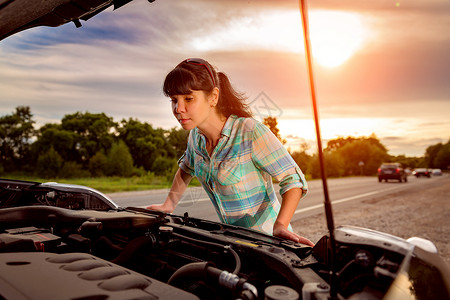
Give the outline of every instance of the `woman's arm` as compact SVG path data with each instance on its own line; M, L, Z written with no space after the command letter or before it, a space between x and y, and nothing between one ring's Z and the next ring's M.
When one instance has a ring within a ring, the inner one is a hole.
M314 243L307 239L295 233L288 230L288 227L297 207L301 197L302 193L302 189L298 188L292 188L284 193L282 196L282 201L280 211L274 225L273 230L273 235L279 237L291 240L293 241L311 246L314 246Z
M156 204L148 206L147 209L161 211L167 213L171 213L173 212L192 178L193 177L179 168L176 173L173 181L172 186L166 199L163 204Z

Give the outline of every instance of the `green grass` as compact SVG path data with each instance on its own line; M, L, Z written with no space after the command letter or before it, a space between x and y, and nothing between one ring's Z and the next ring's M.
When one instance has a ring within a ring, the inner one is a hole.
M157 189L171 188L171 179L170 181L164 176L153 176L131 177L127 178L123 177L109 177L87 178L71 178L67 179L59 178L43 178L20 175L1 175L2 178L23 180L41 182L53 182L74 184L86 186L97 190L103 193L107 193L131 191L135 191ZM194 178L189 185L197 186L199 185L198 181Z

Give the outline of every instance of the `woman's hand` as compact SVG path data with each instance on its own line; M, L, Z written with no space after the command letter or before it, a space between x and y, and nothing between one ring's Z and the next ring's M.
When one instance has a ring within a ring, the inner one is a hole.
M280 211L274 225L273 230L273 235L282 238L294 241L295 242L311 246L315 245L309 240L293 232L291 232L287 229L292 218L294 214L302 194L302 189L298 188L292 188L284 193L282 196L282 201Z
M311 241L295 233L290 231L284 227L280 225L275 224L274 226L273 233L274 236L294 241L294 242L304 244L312 247L315 245Z
M146 207L146 209L160 211L166 213L172 213L176 207L192 177L181 169L179 168L176 173L174 177L173 183L168 195L164 203L162 204L154 204Z
M147 207L145 208L151 210L160 211L166 213L172 213L174 209L171 205L167 203L167 200L165 203L161 204L154 204Z

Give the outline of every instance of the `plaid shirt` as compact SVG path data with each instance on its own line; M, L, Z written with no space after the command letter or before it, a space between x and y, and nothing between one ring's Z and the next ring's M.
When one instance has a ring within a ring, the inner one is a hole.
M268 128L261 123L251 118L239 118L233 115L228 118L221 134L221 138L210 156L206 149L206 137L196 128L191 130L186 151L178 162L181 169L192 176L196 176L209 196L221 221L226 223L254 229L272 235L273 227L281 206L276 196L272 181L272 177L279 181L281 195L291 188L297 187L303 190L302 197L307 193L307 184L302 172L285 148Z

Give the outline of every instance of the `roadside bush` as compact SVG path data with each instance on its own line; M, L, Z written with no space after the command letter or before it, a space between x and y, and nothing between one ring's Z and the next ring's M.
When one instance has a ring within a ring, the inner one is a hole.
M295 152L291 153L291 155L294 160L300 168L305 175L310 172L309 168L311 164L312 156L308 155L305 150L300 152Z
M442 147L437 154L435 159L434 161L434 165L437 167L435 168L439 168L443 170L448 170L448 169L450 165L450 142L446 144L442 146Z
M59 154L56 152L52 146L48 151L38 156L37 163L37 171L38 175L44 178L53 178L58 175L63 163L63 160Z
M170 174L174 166L177 166L177 159L162 157L161 156L156 158L152 165L152 172L153 172L157 175L168 175L169 172Z
M386 154L384 150L379 147L373 145L362 140L356 140L348 143L336 151L340 154L342 160L345 167L345 175L374 175L377 173L377 169L380 165L386 158ZM364 162L363 172L365 173L361 174L359 162Z
M107 174L105 175L112 176L119 176L128 177L132 175L134 169L133 164L133 159L130 153L129 149L121 139L118 143L113 144L107 158Z
M343 162L340 156L336 153L328 153L323 153L326 172L326 177L339 177L343 175L344 171ZM315 154L311 160L308 169L310 174L313 179L321 178L320 165L318 155L319 154Z
M67 161L69 162L64 162L58 174L60 178L81 178L90 177L90 174L91 175L89 171L84 169L81 165L73 161Z
M108 159L107 157L103 152L99 151L89 160L88 168L90 172L93 177L100 177L106 174L107 173Z
M153 177L155 175L152 172L148 171L147 171L141 166L142 167L138 167L134 166L133 171L131 176L134 177L138 177L143 178L147 176L150 172L151 173Z

